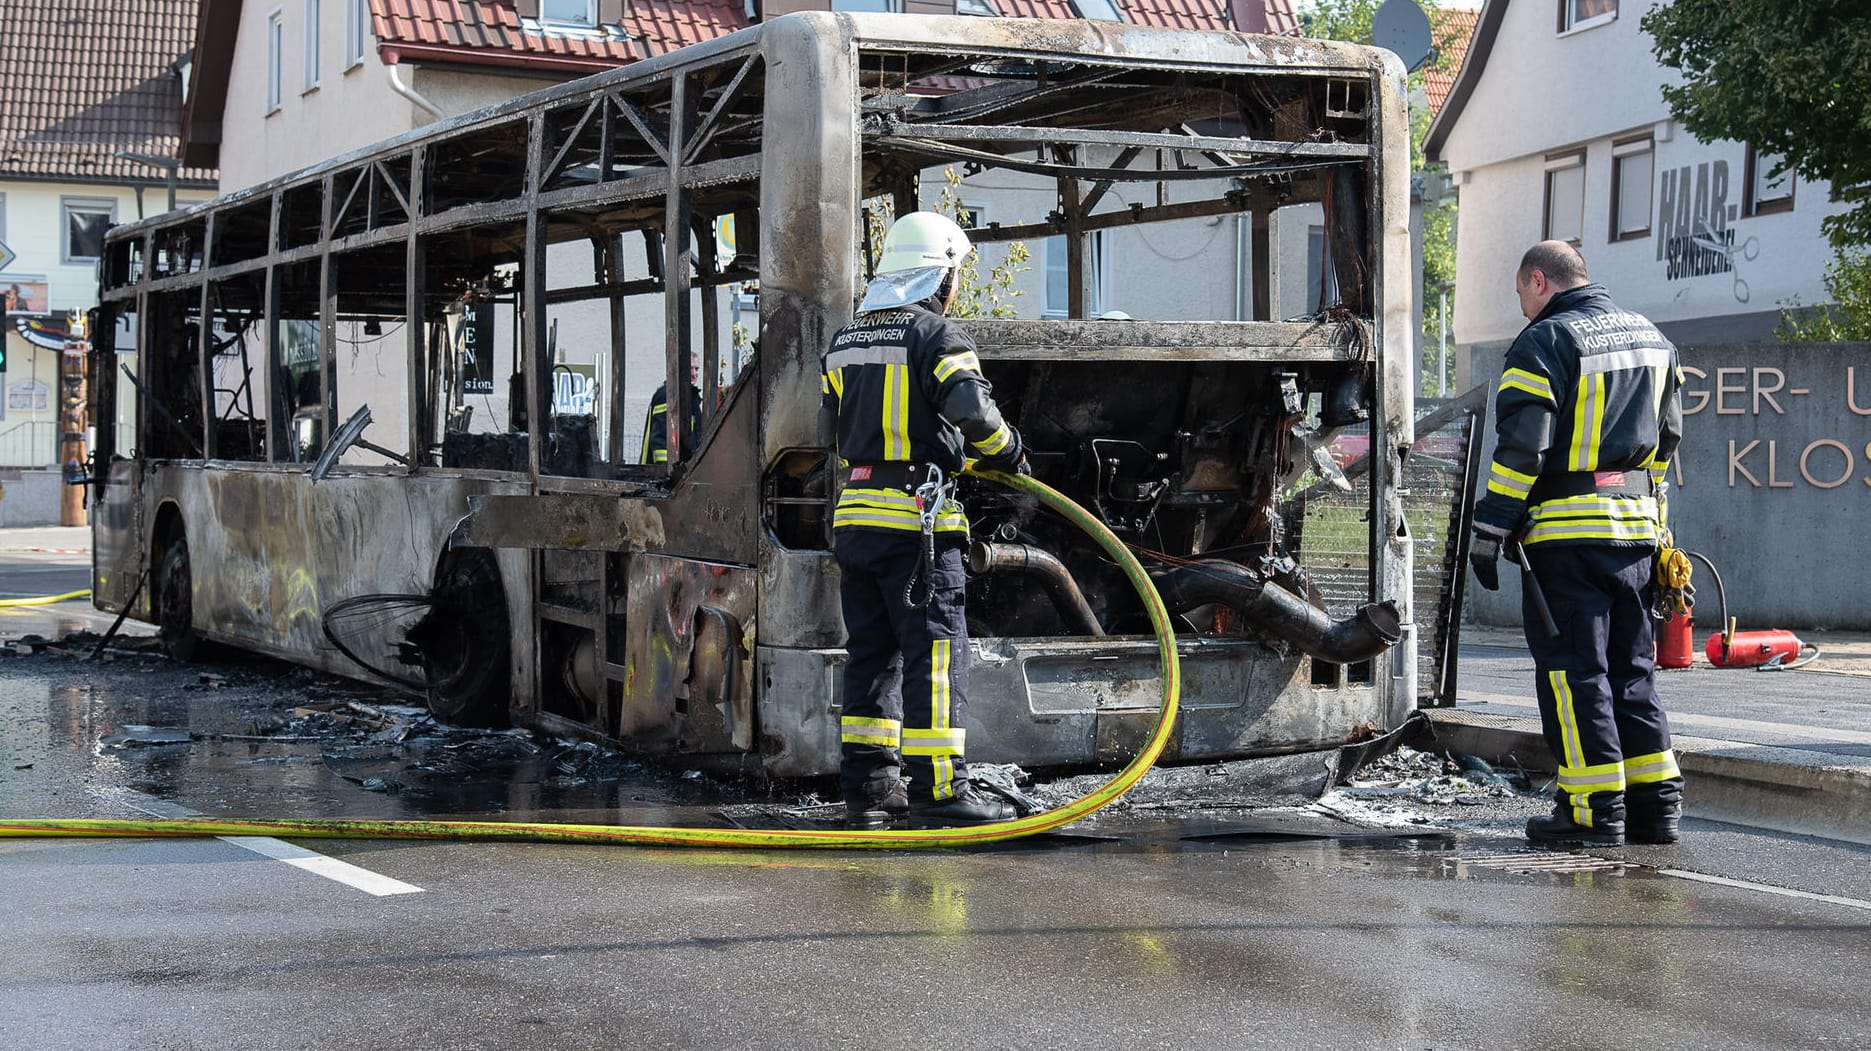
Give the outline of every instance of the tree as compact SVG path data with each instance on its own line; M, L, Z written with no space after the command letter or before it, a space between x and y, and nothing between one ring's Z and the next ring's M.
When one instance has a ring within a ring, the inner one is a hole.
M1701 140L1737 139L1751 143L1759 152L1784 156L1784 164L1810 179L1829 180L1850 209L1823 222L1835 250L1871 243L1871 105L1871 7L1862 0L1675 0L1644 15L1640 24L1655 40L1655 54L1662 65L1681 72L1684 83L1661 88L1673 116Z
M1810 308L1802 307L1796 298L1781 314L1781 323L1776 329L1776 336L1786 342L1835 342L1871 340L1871 256L1861 251L1841 250L1828 265L1823 285L1833 304Z
M1425 205L1423 216L1424 232L1422 255L1423 285L1426 300L1422 314L1424 346L1433 346L1440 336L1435 291L1454 282L1457 204L1453 195ZM1453 72L1457 66L1456 26L1445 19L1435 0L1419 0L1431 22L1433 47L1430 59L1408 77L1413 104L1410 113L1412 178L1419 180L1428 168L1421 148L1432 116L1427 106L1413 103L1423 96L1423 73L1431 69ZM1367 44L1373 43L1373 19L1383 0L1318 0L1301 18L1304 31L1309 37ZM1456 392L1443 389L1445 371L1441 362L1429 363L1427 350L1422 388L1425 394L1448 396ZM1448 303L1453 310L1453 293Z

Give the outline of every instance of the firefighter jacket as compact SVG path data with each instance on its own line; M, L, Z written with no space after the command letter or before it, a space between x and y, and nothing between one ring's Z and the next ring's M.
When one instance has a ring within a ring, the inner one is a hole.
M652 397L646 420L641 463L667 463L669 459L667 436L668 416L667 383L657 388ZM691 409L690 418L690 434L694 435L694 428L701 415L700 391L690 386Z
M926 465L938 466L945 477L959 473L968 458L1018 455L1021 440L1012 426L1004 422L983 376L973 340L944 316L918 304L860 314L836 333L822 359L823 409L834 418L838 453L850 471L834 515L834 529L857 528L921 531L914 485L926 477ZM967 532L967 521L959 503L950 499L941 508L935 525L938 532Z
M1525 527L1524 544L1655 546L1666 524L1665 474L1681 435L1680 370L1675 347L1643 316L1618 308L1601 285L1589 284L1557 293L1511 345L1496 396L1497 444L1484 496L1475 508L1475 531L1484 538L1504 539Z

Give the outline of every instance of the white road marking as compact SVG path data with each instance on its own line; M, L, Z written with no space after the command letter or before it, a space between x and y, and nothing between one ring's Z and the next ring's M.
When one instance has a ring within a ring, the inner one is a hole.
M1771 885L1675 869L1658 869L1658 875L1794 898L1840 905L1871 911L1871 901L1803 891Z
M423 892L422 888L376 873L344 861L326 856L271 837L245 836L219 836L221 840L376 896L386 896Z
M424 892L422 888L376 873L356 865L290 844L273 837L247 836L217 836L220 840L376 896L386 896ZM200 818L205 814L133 791L111 794L127 806L159 818Z
M1671 728L1700 726L1733 731L1742 731L1819 741L1836 744L1871 744L1871 732L1834 728L1813 727L1736 718L1669 711L1668 718ZM1490 693L1478 693L1463 691L1460 699L1537 710L1537 701L1531 698Z

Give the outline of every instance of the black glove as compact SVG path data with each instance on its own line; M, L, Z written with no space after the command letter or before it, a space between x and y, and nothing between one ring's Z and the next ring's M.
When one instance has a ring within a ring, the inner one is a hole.
M1485 590L1494 591L1499 589L1498 564L1501 548L1499 540L1477 535L1471 544L1470 565L1476 580Z
M977 462L980 467L1009 474L1024 475L1031 475L1030 464L1024 450L1023 443L1019 435L1009 426L1009 441L998 453L981 457Z

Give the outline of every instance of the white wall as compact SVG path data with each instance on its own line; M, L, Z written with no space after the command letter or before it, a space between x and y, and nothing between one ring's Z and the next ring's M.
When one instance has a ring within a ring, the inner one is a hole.
M1443 152L1461 195L1454 339L1462 345L1511 339L1524 325L1511 283L1521 253L1544 236L1545 157L1581 146L1586 152L1582 251L1593 279L1605 285L1620 304L1664 325L1727 318L1730 338L1763 338L1771 329L1773 312L1794 296L1807 305L1824 300L1822 277L1831 252L1820 231L1820 219L1839 210L1826 185L1797 180L1793 211L1757 216L1743 215L1745 147L1735 142L1700 143L1672 122L1658 87L1674 75L1655 64L1650 39L1639 27L1643 0L1626 0L1625 11L1612 23L1558 35L1551 3L1510 4L1479 83L1448 137ZM1655 136L1650 235L1622 241L1611 240L1613 140L1648 133ZM1671 250L1684 251L1699 219L1723 241L1732 235L1734 254L1711 273L1671 269ZM1688 192L1666 218L1663 195L1683 181L1686 167ZM1716 215L1711 204L1726 176L1725 210Z
M366 43L361 62L346 64L345 0L321 0L318 86L309 90L304 87L307 0L280 0L272 4L245 4L232 59L220 154L222 192L235 191L393 137L438 118L395 91L373 39ZM404 84L450 117L561 82L562 78L535 78L500 74L466 74L403 64L399 72ZM268 23L276 13L282 25L281 105L267 112Z

